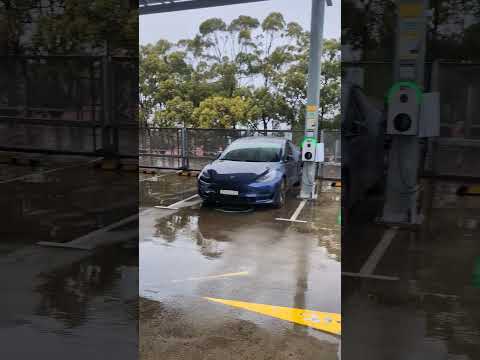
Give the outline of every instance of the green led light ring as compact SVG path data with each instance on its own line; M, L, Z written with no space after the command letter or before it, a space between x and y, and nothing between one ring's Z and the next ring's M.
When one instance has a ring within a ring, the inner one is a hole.
M313 137L305 137L303 141L302 142L301 147L303 148L304 145L306 141L311 140L314 145L318 144L317 143L317 140Z
M416 93L417 101L418 104L421 104L423 99L423 93L419 86L416 83L412 82L399 82L395 84L390 88L390 89L387 96L387 102L390 103L392 96L402 87L408 87L414 89Z

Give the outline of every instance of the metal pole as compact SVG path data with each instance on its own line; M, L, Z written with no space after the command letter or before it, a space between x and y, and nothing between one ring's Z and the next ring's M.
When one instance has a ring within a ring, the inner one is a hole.
M181 128L181 154L182 170L188 170L188 156L187 137L187 130L185 127Z
M308 100L307 105L307 118L305 128L305 136L318 139L318 132L319 128L318 119L318 108L320 104L320 90L321 68L321 62L323 43L323 35L325 8L325 0L312 0L311 30L310 37L310 53L309 68L307 96ZM314 199L315 195L315 184L317 169L317 163L313 162L305 162L303 169L302 181L302 185L300 194L300 198L305 199ZM313 117L313 125L309 125L309 117ZM330 0L327 5L331 5Z
M102 89L103 110L102 117L102 148L105 155L111 155L111 109L110 94L111 90L110 83L110 72L108 48L108 43L106 47L106 52L102 60L102 77L103 75L102 84L103 88Z
M417 136L393 135L392 144L389 154L389 166L387 176L386 196L383 210L382 221L388 223L402 223L415 224L419 222L417 207L419 189L418 184L418 173L420 161L420 144ZM394 81L413 81L424 90L424 78L426 30L427 23L426 12L428 0L396 0L398 11L396 42L396 50L393 69ZM417 53L413 52L412 37L417 45Z

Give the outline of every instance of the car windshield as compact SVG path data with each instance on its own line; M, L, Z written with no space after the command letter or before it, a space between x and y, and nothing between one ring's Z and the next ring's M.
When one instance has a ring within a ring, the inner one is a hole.
M220 160L238 161L247 162L278 162L281 160L282 152L282 147L281 143L266 142L266 143L255 142L250 143L246 142L240 142L238 143L233 143L228 147L220 158Z

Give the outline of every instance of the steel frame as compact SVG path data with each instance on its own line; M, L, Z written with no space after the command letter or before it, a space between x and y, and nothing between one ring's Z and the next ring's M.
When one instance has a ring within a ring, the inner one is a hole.
M139 0L139 14L144 15L158 13L178 11L196 9L210 7L222 6L239 4L264 1L268 0Z

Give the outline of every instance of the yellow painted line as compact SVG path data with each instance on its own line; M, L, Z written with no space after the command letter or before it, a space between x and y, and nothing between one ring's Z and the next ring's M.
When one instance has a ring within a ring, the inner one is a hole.
M341 315L336 313L328 313L316 311L277 306L245 302L221 299L205 297L207 300L218 303L247 310L268 316L303 325L322 331L336 335L341 335Z
M467 186L465 191L464 194L480 194L480 186L476 185L471 185L473 186Z
M231 277L244 276L248 275L248 274L247 270L243 272L229 273L218 275L209 276L201 277L194 277L182 280L172 280L172 282L176 282L193 281L207 280L214 279Z

